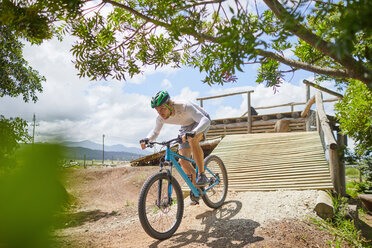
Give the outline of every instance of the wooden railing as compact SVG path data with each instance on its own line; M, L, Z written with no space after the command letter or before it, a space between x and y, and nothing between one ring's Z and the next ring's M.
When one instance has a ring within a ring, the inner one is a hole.
M251 93L255 92L252 90L250 91L246 91L231 93L220 95L205 97L198 98L196 99L200 101L200 106L203 107L203 101L205 100L218 98L236 95L241 94L247 94L247 113L246 111L247 117L247 132L250 133L252 132L252 122L251 103Z
M321 138L325 145L329 156L329 160L330 172L333 185L336 192L342 195L346 195L345 174L345 169L343 163L339 159L338 150L339 146L344 144L345 137L339 134L336 142L329 120L325 112L323 103L322 94L319 90L323 89L319 89L308 101L304 109L301 114L301 117L307 117L311 107L315 102L316 106L317 129ZM331 93L328 89L326 93ZM338 95L337 100L341 97Z

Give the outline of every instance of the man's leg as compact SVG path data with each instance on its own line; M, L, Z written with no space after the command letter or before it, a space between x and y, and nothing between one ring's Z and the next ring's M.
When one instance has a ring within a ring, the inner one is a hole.
M199 143L204 137L204 133L200 133L198 134L192 138L190 137L188 137L188 141L190 145L193 156L193 158L196 163L197 164L199 173L204 173L204 153Z
M195 186L195 178L196 180L195 170L189 161L182 159L180 159L179 162L181 166L187 175L192 175L192 181ZM179 154L185 157L191 158L191 148L183 148L179 150Z
M191 174L192 176L192 182L195 186L196 181L196 177L195 170L191 163L190 162L186 160L180 159L179 162L186 174L190 176ZM190 158L191 156L191 148L183 148L179 150L179 154L186 157ZM199 199L192 195L194 194L190 191L190 205L198 205L199 203Z

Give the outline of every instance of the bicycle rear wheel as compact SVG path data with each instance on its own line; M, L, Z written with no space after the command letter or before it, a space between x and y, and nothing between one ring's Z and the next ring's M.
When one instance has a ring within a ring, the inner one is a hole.
M222 160L218 156L214 155L209 155L211 156L206 157L204 163L205 169L205 173L210 182L207 188L215 184L211 189L207 190L206 194L202 198L206 205L212 208L219 208L224 202L227 195L228 189L228 179L227 172Z
M138 206L139 219L143 228L147 234L156 239L163 240L171 237L178 228L181 222L184 208L183 195L179 184L174 177L170 176L164 172L159 172L148 179L144 184L141 190Z

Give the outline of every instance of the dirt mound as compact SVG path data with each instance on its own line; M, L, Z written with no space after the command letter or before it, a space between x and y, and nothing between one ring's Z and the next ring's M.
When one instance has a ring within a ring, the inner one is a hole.
M141 186L148 176L158 171L158 167L122 167L120 168L85 169L65 170L66 187L68 192L77 198L78 203L72 212L66 213L65 221L59 225L55 239L58 246L63 247L167 247L290 247L329 247L333 237L311 225L301 221L308 216L315 215L312 211L317 195L317 191L293 191L229 193L225 204L220 208L216 210L211 209L202 203L198 206L191 206L186 197L184 217L178 230L170 239L163 241L154 240L144 232L139 222L137 212L137 201ZM348 247L346 243L341 247Z
M141 186L148 177L158 171L158 167L138 167L134 168L130 167L122 167L118 168L79 169L66 170L64 174L65 182L69 193L76 197L79 210L88 210L97 209L108 212L124 208L126 206L136 204Z

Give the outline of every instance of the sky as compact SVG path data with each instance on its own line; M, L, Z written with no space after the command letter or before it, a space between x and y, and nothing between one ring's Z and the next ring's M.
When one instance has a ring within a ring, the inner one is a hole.
M26 44L23 55L31 67L47 78L43 85L43 92L38 94L38 102L23 103L22 96L15 98L6 97L0 98L0 113L6 117L21 117L29 122L29 131L32 135L32 118L35 113L37 126L35 128L35 142L48 142L56 140L77 141L89 140L98 143L102 143L102 135L105 134L105 145L121 144L132 147L138 147L139 140L147 136L155 124L156 111L150 108L150 99L160 90L167 90L170 94L172 99L193 101L197 103L196 98L250 90L255 91L251 96L251 104L255 107L269 106L293 102L305 102L305 85L301 82L305 79L313 81L313 74L305 71L299 71L290 75L280 87L278 92L255 82L258 68L257 64L244 66L244 73L238 73L236 82L223 85L214 85L210 86L201 82L206 76L197 69L184 67L180 68L173 68L169 66L160 68L146 67L144 73L122 81L113 80L103 81L91 81L87 78L79 78L72 62L74 58L70 51L74 42L73 38L67 37L61 42L56 39L44 42L41 46ZM245 94L204 101L204 107L213 119L232 117L238 117L247 111L247 96ZM174 125L165 125L157 140L163 140L173 138L178 134L179 127ZM289 112L291 107L263 110L257 110L258 114ZM333 103L326 103L325 107L327 114L334 114ZM335 90L332 82L322 84L322 86ZM293 54L289 49L283 53L289 56ZM304 106L296 106L294 110L302 110ZM324 93L324 99L334 97ZM313 88L310 95L314 94Z
M184 67L178 68L165 67L156 69L152 68L146 68L145 73L123 81L91 81L86 78L79 78L72 62L73 58L70 51L73 41L70 37L61 42L55 39L45 42L39 46L27 44L24 49L24 56L31 66L47 79L43 84L43 92L37 94L39 100L35 103L24 103L22 96L15 98L6 97L0 98L0 113L7 117L22 117L30 123L29 130L32 134L32 117L36 115L35 142L44 142L59 139L70 141L77 141L90 140L97 143L102 142L102 135L105 134L105 144L111 145L118 144L134 147L138 147L138 141L146 136L154 126L157 114L150 106L150 99L160 90L166 89L174 100L189 100L199 104L196 98L250 90L255 90L251 97L252 106L259 107L295 102L305 102L305 85L301 82L305 79L312 81L312 74L307 72L297 72L290 82L284 82L276 94L272 88L268 88L263 84L256 84L255 79L258 65L245 66L244 73L237 74L238 80L234 83L210 86L202 82L205 75L200 73L198 69ZM213 119L241 116L247 109L247 98L245 94L204 101L204 107ZM170 139L177 135L179 127L174 125L165 125L158 140ZM259 114L290 111L290 106L268 110L257 110ZM326 103L326 110L327 114L333 114L333 103ZM335 90L332 83L322 85ZM329 94L324 94L324 99L333 98ZM302 110L304 106L296 106L294 110Z

